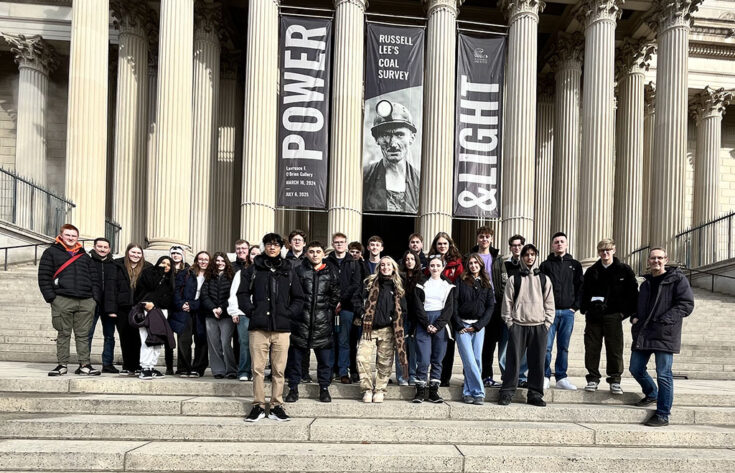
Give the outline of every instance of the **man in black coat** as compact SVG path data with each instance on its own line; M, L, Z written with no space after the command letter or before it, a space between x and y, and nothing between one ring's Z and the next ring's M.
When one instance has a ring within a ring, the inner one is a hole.
M70 355L70 342L72 331L74 332L77 356L79 364L76 374L83 375L99 375L100 371L93 368L90 362L89 335L96 305L95 301L101 299L96 271L89 256L84 250L82 244L78 242L79 230L71 224L65 224L61 228L54 244L44 251L40 260L38 274L38 284L45 301L51 304L52 314L52 325L57 331L57 354L58 366L49 372L49 376L58 376L66 374Z
M607 381L612 394L622 395L623 391L620 385L621 378L624 367L623 358L623 336L622 321L636 311L638 292L637 280L632 268L615 257L615 242L611 239L602 239L596 247L600 258L585 273L582 291L580 310L585 316L586 324L584 334L586 379L587 383L585 390L591 392L596 391L601 379L599 364L603 340L605 344Z
M635 405L643 407L657 402L657 410L644 424L648 426L657 427L668 425L669 417L674 395L672 367L674 354L680 352L683 318L691 314L694 308L694 297L687 278L678 268L667 268L668 258L666 251L661 248L654 248L649 251L648 262L650 272L640 287L636 314L631 317L633 342L629 370L641 386L645 397ZM655 357L657 377L656 384L647 372L647 365L651 356Z
M109 240L101 237L94 240L93 249L89 251L97 277L98 290L102 297L97 302L89 338L90 351L97 322L101 319L104 342L102 356L102 373L118 374L119 370L114 365L114 359L116 316L115 312L116 302L115 280L117 275L117 270L111 254L111 248Z
M310 349L313 349L317 360L317 374L320 387L320 402L332 402L328 389L331 382L331 377L334 360L334 323L337 307L340 303L340 278L333 266L324 262L324 247L320 242L314 241L307 246L306 252L307 258L295 271L298 278L301 282L304 294L304 307L293 320L288 360L286 371L290 391L286 398L286 402L295 402L299 399L298 386L301 379L302 358L310 356Z
M252 361L254 398L252 410L246 418L247 422L256 422L265 417L264 371L270 353L272 373L272 388L269 418L279 421L290 420L283 409L284 370L286 365L293 319L300 313L303 307L304 297L301 283L292 268L280 255L284 243L282 237L275 233L268 233L263 238L264 253L255 257L253 264L241 273L241 278L236 292L237 306L249 320L249 345Z

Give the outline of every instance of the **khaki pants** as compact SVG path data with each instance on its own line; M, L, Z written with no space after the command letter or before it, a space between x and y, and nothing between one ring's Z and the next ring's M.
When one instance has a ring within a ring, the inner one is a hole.
M81 299L58 295L51 303L53 328L57 330L57 360L59 364L67 365L70 357L70 341L73 330L74 333L78 363L82 365L90 364L90 354L89 333L92 326L96 304L93 298Z
M287 362L290 339L290 333L272 332L256 330L257 331L249 331L249 341L252 364L254 397L253 404L265 408L264 372L270 352L272 381L271 400L271 407L283 404L284 378L285 367Z
M372 340L366 340L363 335L360 340L357 351L356 363L360 379L361 391L364 392L368 391L385 392L392 369L394 354L394 337L393 326L373 330L371 336ZM375 381L373 384L373 363L376 362L377 373ZM377 351L377 362L376 359L376 349Z

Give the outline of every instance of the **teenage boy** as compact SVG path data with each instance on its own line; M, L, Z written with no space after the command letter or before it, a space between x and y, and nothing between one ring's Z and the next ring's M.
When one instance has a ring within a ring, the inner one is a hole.
M525 244L525 238L521 235L516 234L510 237L508 241L510 257L503 262L504 266L504 273L502 273L502 279L504 287L510 277L520 274L522 261L520 256L521 250ZM501 373L501 379L504 375L506 366L506 354L509 336L507 327L504 323L502 329L501 339L498 345L498 362ZM523 353L520 365L518 387L525 388L527 387L528 366L526 353ZM485 386L492 387L492 380L484 379ZM495 305L502 307L502 303Z
M285 256L286 261L290 264L292 269L297 269L306 258L306 254L304 248L306 241L306 233L300 229L295 229L289 234L288 239L289 250L287 252ZM307 356L302 359L302 377L301 382L305 383L309 383L313 381L309 373L310 363L310 358Z
M511 277L505 287L503 305L501 315L509 330L509 340L506 357L507 363L500 394L499 405L509 405L517 387L520 360L524 352L527 351L529 373L528 381L527 404L543 407L547 404L543 399L544 358L547 335L555 317L553 283L536 266L538 251L534 245L528 244L521 249L522 268L519 274Z
M328 389L331 379L333 364L335 319L337 315L336 309L340 302L340 278L333 266L324 262L324 247L319 241L312 241L306 247L306 259L295 271L303 289L304 299L303 309L293 318L286 374L290 390L285 402L296 402L299 398L298 385L302 375L301 371L302 359L310 355L310 350L313 349L317 360L317 376L320 388L319 401L324 402L332 402Z
M369 272L368 275L374 274L379 264L380 260L381 254L384 248L384 244L382 238L379 236L375 235L370 237L367 243L368 257L367 263L367 267Z
M286 421L290 419L283 409L284 370L287 360L293 314L298 314L302 310L304 298L301 283L291 267L280 255L284 243L282 237L275 233L268 233L263 238L264 253L256 256L252 265L240 272L241 278L236 290L237 306L249 320L249 343L252 362L254 399L252 410L246 418L246 422L256 422L265 417L265 367L270 353L272 373L272 388L269 418L278 421ZM233 315L233 322L238 323L238 316Z
M114 365L114 360L116 316L113 312L115 303L115 282L117 270L112 258L110 242L105 238L99 237L94 240L92 249L89 253L94 268L97 274L97 281L98 291L102 298L97 303L89 336L90 352L97 322L101 319L103 332L102 373L118 374L119 370Z
M409 236L409 249L414 252L418 253L420 260L421 271L425 270L428 264L426 255L423 251L424 240L422 235L419 233L414 233Z
M554 322L549 331L546 350L544 387L549 388L551 375L551 354L556 336L557 344L556 358L554 374L556 381L556 389L574 390L578 389L569 380L567 376L568 360L568 351L574 324L574 314L579 309L583 277L583 271L580 263L567 253L568 245L567 235L562 232L557 232L552 237L552 252L540 266L541 271L548 276L554 286L554 299L556 307Z

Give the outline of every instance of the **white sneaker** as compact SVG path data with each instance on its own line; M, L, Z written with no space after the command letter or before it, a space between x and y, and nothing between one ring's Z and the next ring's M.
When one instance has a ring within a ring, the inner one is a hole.
M572 384L568 379L569 378L564 378L562 379L557 381L556 384L556 388L560 389L569 390L573 390L571 391L577 390L577 387Z
M383 403L384 399L384 393L382 392L377 392L373 395L372 402L375 403Z
M544 379L543 389L545 390L549 389L550 385L550 378L546 377Z
M584 389L585 391L589 392L593 392L597 391L598 387L598 383L594 381L589 381L591 382L588 382Z
M621 395L624 393L619 383L612 383L611 382L610 389L611 394L617 395Z
M365 391L363 394L363 396L362 401L365 403L372 403L373 401L373 395L372 391Z

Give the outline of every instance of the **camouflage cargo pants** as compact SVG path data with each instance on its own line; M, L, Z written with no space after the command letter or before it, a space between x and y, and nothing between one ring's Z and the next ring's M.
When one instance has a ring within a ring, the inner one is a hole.
M371 340L366 340L363 336L359 342L356 361L360 380L361 391L364 392L368 391L385 392L392 369L394 354L394 338L393 327L386 327L372 331ZM373 383L373 363L376 363L377 373L375 381Z

